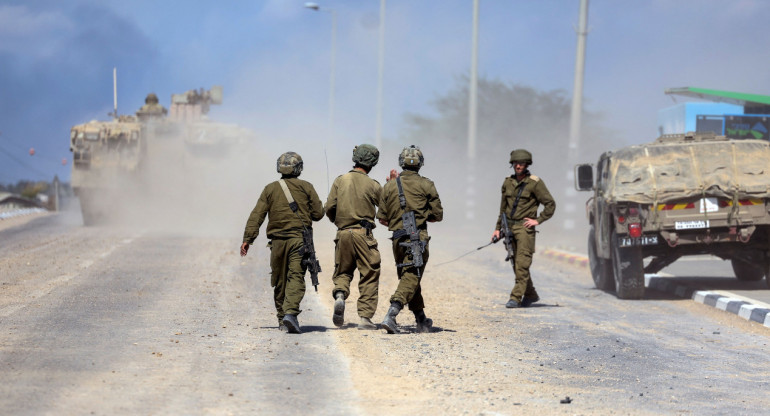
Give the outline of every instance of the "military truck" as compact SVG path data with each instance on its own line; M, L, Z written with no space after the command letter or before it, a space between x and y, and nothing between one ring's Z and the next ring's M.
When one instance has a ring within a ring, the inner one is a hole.
M591 274L597 289L616 292L617 297L623 299L638 299L644 295L644 274L657 272L684 256L708 254L730 261L737 280L757 281L768 275L770 262L770 142L763 140L734 140L712 134L688 133L679 135L665 135L648 144L632 146L601 154L596 165L580 164L575 167L575 188L580 191L592 191L593 195L586 203L587 218L590 225L587 246Z

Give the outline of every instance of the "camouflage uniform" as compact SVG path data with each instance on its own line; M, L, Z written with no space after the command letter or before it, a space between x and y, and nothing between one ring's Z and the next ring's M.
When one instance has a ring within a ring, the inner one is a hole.
M301 263L302 257L301 250L303 246L302 231L304 227L312 228L312 221L318 221L325 215L322 203L312 184L293 175L282 174L282 178L298 206L297 214L293 212L278 181L272 182L265 187L249 217L244 231L243 242L251 245L258 235L259 230L267 215L269 219L266 230L267 237L270 241L267 246L271 249L271 285L274 289L274 300L279 324L286 315L298 315L301 311L299 307L304 295L306 286L304 278L307 267Z
M509 218L509 225L514 235L515 258L515 284L510 295L510 300L521 304L525 298L536 301L539 297L532 282L529 270L532 262L532 256L535 251L535 227L526 228L523 224L525 218L536 219L540 225L553 216L555 209L555 202L543 181L526 170L524 178L519 182L515 174L505 178L502 187L502 193L500 211L495 229L499 230L501 226L501 216L504 211ZM523 186L516 210L512 218L511 213L516 197L519 192L519 186ZM542 204L544 208L538 216L538 207Z
M420 240L425 242L425 248L423 254L423 265L420 269L418 277L417 270L412 266L397 268L399 282L398 287L389 302L397 301L402 305L409 305L409 309L415 312L424 310L424 303L421 291L420 281L429 257L429 237L427 229L427 222L441 221L443 217L443 210L439 196L433 181L420 175L415 171L403 170L400 175L403 189L406 200L406 208L415 212L415 221L420 232ZM377 218L388 222L388 230L395 231L403 228L402 216L403 212L399 202L399 191L395 180L390 180L384 187ZM392 241L392 247L396 264L411 262L411 257L407 258L407 249L397 243L408 240L408 235Z
M360 277L359 282L359 297L357 303L359 317L370 319L377 309L381 258L377 242L371 230L375 227L374 219L382 190L381 185L361 169L355 168L336 178L331 188L325 207L326 215L338 228L335 239L335 268L333 276L334 287L331 294L336 298L337 292L341 292L344 300L348 298L354 271L358 269ZM361 145L371 147L378 157L377 149L370 145ZM335 325L342 326L342 321L335 321Z

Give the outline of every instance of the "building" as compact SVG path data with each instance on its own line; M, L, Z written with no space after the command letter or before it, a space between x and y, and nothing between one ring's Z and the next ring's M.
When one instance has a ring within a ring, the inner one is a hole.
M665 89L666 95L676 95L707 100L712 102L692 102L682 103L660 110L658 114L658 134L680 134L693 131L698 132L713 132L719 135L724 135L733 139L744 139L748 138L770 140L770 96L707 89L691 87Z

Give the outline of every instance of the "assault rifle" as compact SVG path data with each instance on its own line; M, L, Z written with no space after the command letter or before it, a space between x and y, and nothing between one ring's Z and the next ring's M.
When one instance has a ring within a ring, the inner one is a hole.
M419 230L416 224L415 214L413 210L406 211L406 202L400 178L399 176L396 180L399 191L399 199L400 205L403 211L402 215L403 229L395 231L392 238L396 240L404 236L410 237L407 241L399 242L399 246L405 247L412 258L412 262L408 262L397 264L397 267L415 266L419 278L420 274L420 269L424 264L422 253L423 253L426 243L420 240Z
M510 261L515 273L515 250L514 246L515 242L513 236L513 232L512 232L508 223L507 216L504 212L501 215L501 238L493 242L496 242L502 240L507 251L507 255L504 261Z
M300 250L300 254L302 257L302 264L306 266L311 278L311 282L315 288L316 293L317 292L318 280L318 274L322 271L318 260L317 259L313 239L313 232L312 228L303 227L302 235L303 237L303 246Z

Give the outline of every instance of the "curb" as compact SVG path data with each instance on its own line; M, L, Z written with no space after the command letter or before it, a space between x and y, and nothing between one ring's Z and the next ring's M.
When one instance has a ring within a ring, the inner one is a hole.
M662 292L670 293L682 298L689 298L696 302L730 313L735 314L746 320L757 322L770 329L770 308L753 304L742 299L735 298L711 291L697 290L657 275L645 274L645 287ZM541 253L544 257L587 268L589 259L583 255L551 249L546 249Z

